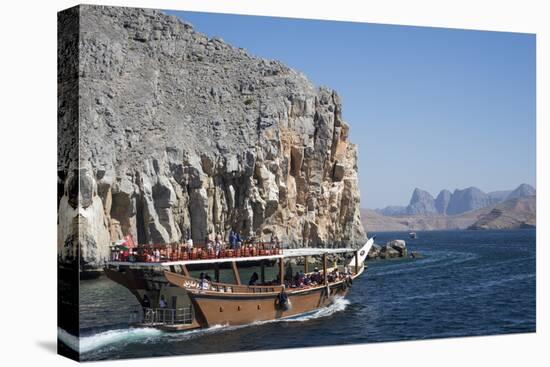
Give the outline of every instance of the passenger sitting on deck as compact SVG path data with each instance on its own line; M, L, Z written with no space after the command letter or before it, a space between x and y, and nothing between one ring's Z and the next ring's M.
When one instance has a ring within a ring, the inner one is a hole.
M328 283L329 282L333 282L337 280L337 275L336 270L334 270L330 272L327 276Z
M318 268L316 267L315 266L313 274L311 276L311 281L314 283L320 283L321 281L321 275Z
M293 279L293 286L298 287L300 286L300 276L299 272L296 272L296 273Z
M192 238L189 238L187 241L187 250L190 252L192 252L193 246L193 242Z
M167 306L167 304L164 298L164 296L161 296L159 303L159 307L162 308L166 308Z
M208 290L209 288L209 283L207 279L206 280L206 275L203 273L200 274L199 289L202 290Z
M251 286L256 285L257 280L258 282L259 277L257 272L254 272L251 277L249 281L249 285Z
M305 284L305 278L306 278L305 274L303 270L300 270L299 275L299 283L301 284L300 286L306 285Z
M304 280L305 276L303 272L304 271L299 271L301 272L297 272L295 276L294 281L297 287L303 287L304 285Z
M347 265L344 269L344 275L347 277L352 275L351 268L348 266Z

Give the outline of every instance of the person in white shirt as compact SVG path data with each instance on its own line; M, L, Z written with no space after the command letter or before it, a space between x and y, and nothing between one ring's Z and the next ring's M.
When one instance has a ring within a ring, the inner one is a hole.
M206 278L204 273L202 273L200 274L199 289L202 290L208 290L209 288L209 283L207 279Z
M155 260L156 262L160 262L160 250L158 249L157 248L154 252Z

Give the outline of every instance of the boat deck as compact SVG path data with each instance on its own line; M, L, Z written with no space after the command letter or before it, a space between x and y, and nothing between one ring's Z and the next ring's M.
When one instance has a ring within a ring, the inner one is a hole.
M273 260L283 258L287 258L305 256L321 256L325 254L331 254L352 253L358 250L357 249L351 248L303 248L299 249L284 249L282 254L265 255L261 255L242 257L220 257L208 259L200 259L178 260L174 261L168 260L157 262L141 262L119 261L111 261L107 262L108 265L117 266L141 266L148 267L171 266L201 264L211 264L229 262L245 262L250 261Z

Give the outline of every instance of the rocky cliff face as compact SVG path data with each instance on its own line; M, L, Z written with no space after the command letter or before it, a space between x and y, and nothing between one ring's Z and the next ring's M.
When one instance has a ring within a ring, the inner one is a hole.
M447 214L451 215L458 214L485 207L490 205L491 201L490 197L479 189L475 187L471 187L461 190L456 189L452 195L447 208Z
M348 139L349 127L342 119L342 103L335 91L316 88L301 74L278 62L253 57L219 39L211 39L195 31L192 26L157 11L116 7L80 6L79 73L79 161L75 166L74 157L63 146L59 149L59 246L64 258L70 259L71 245L78 230L81 248L81 262L88 267L96 267L107 255L110 242L130 233L141 243L168 243L189 237L201 242L211 231L227 234L230 229L261 239L269 239L273 233L290 246L357 245L366 238L360 220L356 148ZM60 117L60 127L76 122L73 115ZM60 96L60 113L66 100L70 96Z
M441 190L437 197L435 201L435 205L436 209L439 214L446 214L449 203L451 199L452 194L449 190L443 189L445 190Z

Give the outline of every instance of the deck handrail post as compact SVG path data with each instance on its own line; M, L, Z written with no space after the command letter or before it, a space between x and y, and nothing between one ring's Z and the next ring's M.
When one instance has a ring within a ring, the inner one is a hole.
M324 284L328 284L327 269L327 255L325 252L323 255L323 268L324 280Z
M181 267L182 268L182 272L186 277L190 277L190 275L186 265L184 264L182 264Z
M232 261L232 268L234 275L235 281L237 285L241 285L241 282L240 275L238 271L237 266L235 261Z
M308 256L306 256L308 255L304 256L304 273L307 274L308 272Z
M262 260L261 263L261 271L260 280L261 284L265 284L265 260Z
M280 284L283 285L284 285L284 259L285 258L281 257L279 262L279 266Z

